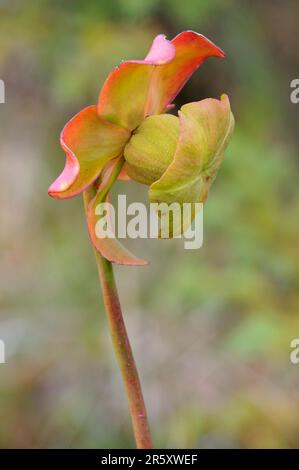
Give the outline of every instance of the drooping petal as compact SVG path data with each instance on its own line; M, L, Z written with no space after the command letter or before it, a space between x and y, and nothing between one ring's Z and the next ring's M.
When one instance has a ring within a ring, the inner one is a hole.
M228 97L224 94L220 100L214 99L208 99L184 105L179 113L180 125L180 134L174 157L172 162L160 179L151 185L149 192L150 201L158 203L164 202L170 204L175 202L180 204L202 202L206 200L211 185L216 175L223 158L224 153L234 128L234 119L230 109Z
M60 139L61 145L66 153L66 160L65 167L61 174L52 184L49 188L48 192L50 196L62 199L74 196L81 192L93 182L99 175L102 169L107 162L122 153L124 147L131 134L125 129L101 118L98 116L96 106L89 106L81 111L68 122L62 131Z
M123 62L109 75L99 95L98 108L99 115L130 130L135 129L141 122L145 116L162 113L175 97L191 75L205 59L211 56L224 57L224 53L204 36L191 31L187 31L178 35L170 43L163 34L156 37L148 54L144 60Z
M147 104L152 77L156 66L161 67L166 63L172 60L176 53L174 45L163 35L158 35L154 40L150 50L148 54L144 60L131 60L122 63L111 72L103 86L99 96L98 105L98 111L99 115L112 122L131 130L135 129L142 120L146 113Z
M119 158L113 160L105 169L102 177L102 181L94 198L90 200L88 205L87 216L89 235L94 246L99 253L111 262L123 265L140 266L148 264L146 261L137 257L124 247L115 236L113 225L111 219L111 207L109 199L109 181L113 173L116 172L115 178L120 173L122 163ZM104 214L105 212L105 231L99 220L99 215ZM100 204L102 205L101 210L101 214L98 213L98 208Z

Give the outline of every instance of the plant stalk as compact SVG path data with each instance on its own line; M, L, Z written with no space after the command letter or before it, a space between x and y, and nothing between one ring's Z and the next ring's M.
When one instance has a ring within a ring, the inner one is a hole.
M137 449L148 449L152 448L152 443L145 404L143 396L137 368L135 363L122 312L111 262L104 258L101 254L94 250L101 285L103 294L103 298L109 326L110 333L119 367L122 375L128 401ZM84 191L84 202L86 211L89 202L95 194L95 187Z

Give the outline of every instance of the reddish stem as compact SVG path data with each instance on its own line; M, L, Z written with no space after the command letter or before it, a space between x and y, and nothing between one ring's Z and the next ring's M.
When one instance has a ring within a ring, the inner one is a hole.
M114 348L124 383L130 410L131 417L137 448L142 449L148 449L152 448L152 443L144 400L138 374L122 313L113 271L112 263L104 258L94 249L102 289L103 293L104 303L108 320L109 328ZM85 209L88 203L94 194L94 190L87 190L84 194Z

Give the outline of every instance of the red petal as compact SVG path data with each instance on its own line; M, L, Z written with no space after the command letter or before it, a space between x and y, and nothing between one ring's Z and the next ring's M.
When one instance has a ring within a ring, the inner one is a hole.
M212 56L222 58L225 56L224 52L204 36L192 31L187 31L179 34L171 41L176 49L176 54L174 59L169 63L156 69L157 77L155 81L156 88L155 93L160 96L160 100L157 100L149 111L153 114L159 113L168 107L191 76L202 63L208 58Z

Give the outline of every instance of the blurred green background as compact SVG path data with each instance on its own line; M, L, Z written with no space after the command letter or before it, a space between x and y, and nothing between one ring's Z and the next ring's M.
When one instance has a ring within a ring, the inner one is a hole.
M176 100L177 105L226 92L230 97L237 124L235 134L204 210L204 245L199 251L186 251L178 242L145 240L126 244L135 252L152 262L147 268L117 267L116 274L125 316L141 376L156 447L245 448L281 447L294 448L299 447L299 367L290 363L290 341L299 336L299 274L298 230L299 190L298 186L299 106L290 103L290 81L298 75L299 63L297 44L299 12L299 1L211 0L92 0L48 0L32 1L1 0L0 5L0 77L6 83L6 104L0 104L0 198L1 202L0 337L6 341L6 365L0 365L0 447L84 447L134 447L126 401L108 333L94 261L86 230L81 197L61 202L47 197L47 187L63 167L64 155L59 146L59 132L66 121L83 107L96 102L99 90L109 71L123 59L144 57L155 34L163 32L170 38L185 29L193 29L204 34L227 52L227 60L209 59L195 74ZM133 200L145 200L146 188L133 182L119 187Z

